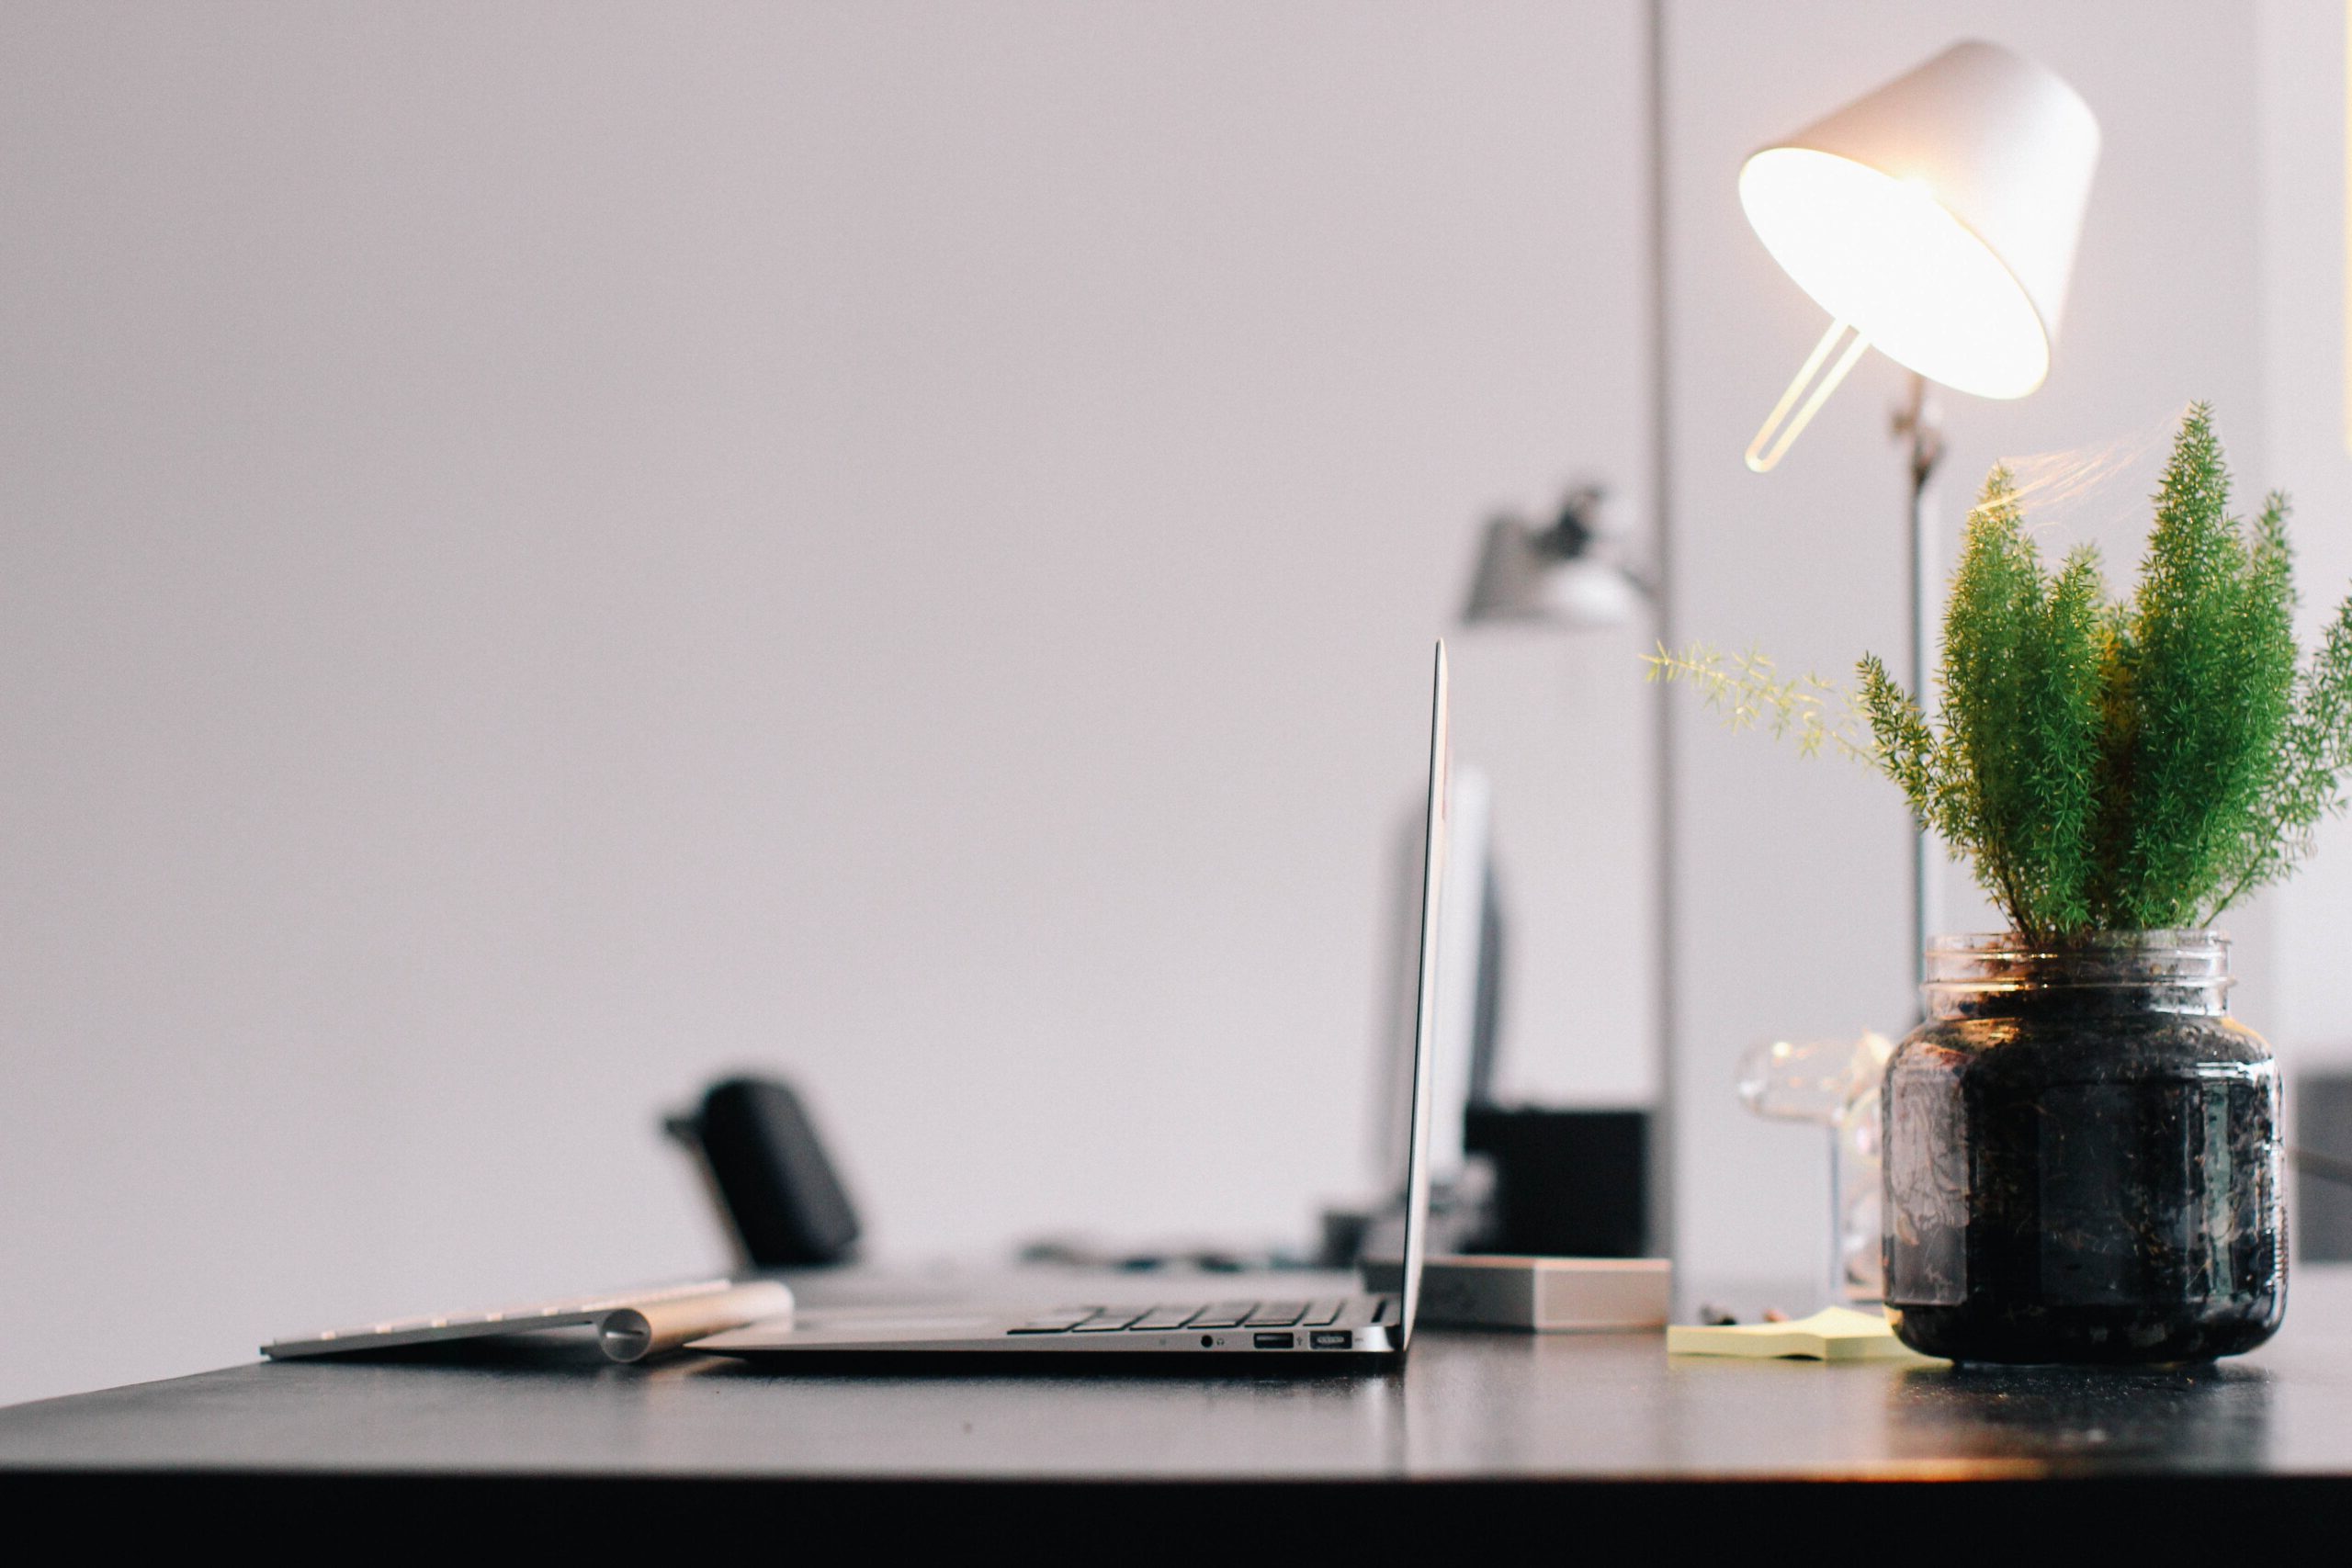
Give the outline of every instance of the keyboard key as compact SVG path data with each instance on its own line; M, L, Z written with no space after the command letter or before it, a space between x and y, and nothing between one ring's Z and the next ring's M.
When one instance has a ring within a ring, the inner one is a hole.
M1066 1332L1095 1316L1102 1308L1090 1306L1057 1309L1040 1315L1009 1331L1014 1334L1036 1334Z
M1272 1302L1261 1304L1246 1321L1244 1327L1284 1327L1295 1325L1306 1312L1307 1303L1301 1302Z
M1205 1329L1239 1327L1258 1307L1255 1302L1216 1303L1204 1309L1184 1325L1190 1328Z
M1312 1302L1300 1321L1300 1326L1313 1327L1327 1325L1336 1321L1346 1308L1345 1299Z
M1142 1314L1143 1309L1132 1307L1104 1309L1088 1319L1075 1325L1071 1333L1092 1333L1122 1330Z
M1157 1306L1128 1325L1130 1331L1166 1330L1185 1327L1193 1317L1204 1310L1197 1303L1170 1306Z

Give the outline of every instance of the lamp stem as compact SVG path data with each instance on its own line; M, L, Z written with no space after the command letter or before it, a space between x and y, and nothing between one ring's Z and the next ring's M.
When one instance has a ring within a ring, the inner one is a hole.
M1909 468L1909 572L1910 688L1928 723L1934 723L1938 706L1933 688L1933 652L1930 619L1938 558L1935 545L1936 507L1933 479L1944 450L1939 411L1931 400L1927 378L1914 373L1905 403L1895 412L1894 433L1907 443ZM1933 910L1939 906L1939 865L1928 827L1918 824L1913 833L1912 898L1912 957L1915 995L1926 977L1926 953Z

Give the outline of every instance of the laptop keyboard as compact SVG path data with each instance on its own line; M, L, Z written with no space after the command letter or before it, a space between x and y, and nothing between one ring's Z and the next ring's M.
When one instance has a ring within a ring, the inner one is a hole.
M1050 1335L1210 1329L1317 1327L1334 1324L1347 1307L1344 1298L1316 1301L1233 1302L1136 1307L1075 1306L1046 1312L1008 1331L1016 1335Z

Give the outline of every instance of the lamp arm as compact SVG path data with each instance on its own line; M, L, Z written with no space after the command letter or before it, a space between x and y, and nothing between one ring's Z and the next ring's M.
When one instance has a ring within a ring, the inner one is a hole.
M1581 483L1566 497L1552 525L1531 539L1535 547L1558 561L1573 560L1585 556L1603 535L1592 519L1606 493L1599 484Z
M1590 558L1608 565L1633 585L1645 600L1654 604L1658 600L1660 575L1655 567L1629 560L1614 535L1606 533L1592 521L1607 491L1599 484L1584 483L1570 492L1551 526L1532 537L1533 547L1559 562Z

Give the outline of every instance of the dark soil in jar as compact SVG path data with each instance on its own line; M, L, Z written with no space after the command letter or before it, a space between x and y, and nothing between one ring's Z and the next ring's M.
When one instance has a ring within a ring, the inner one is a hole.
M1902 1339L1917 1350L1960 1361L2132 1363L2198 1360L2250 1350L2276 1331L2285 1302L2276 1067L2261 1037L2211 1008L2187 1010L2162 987L2060 985L1990 994L1915 1031L1890 1062L1885 1099L1887 1295Z

